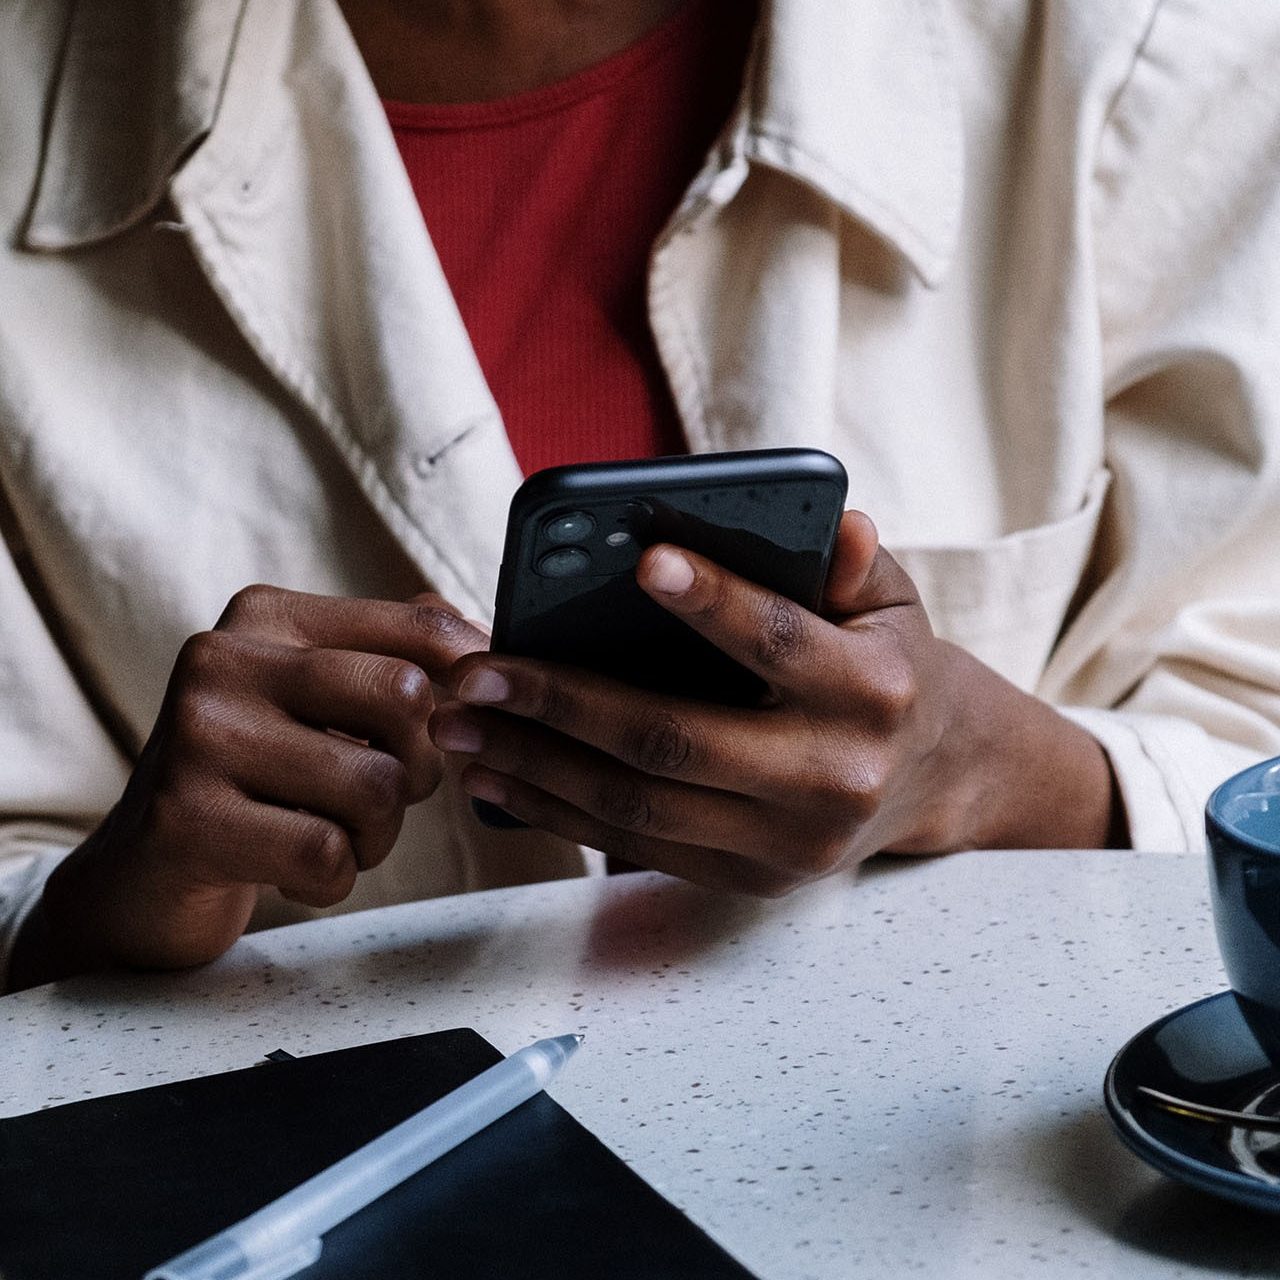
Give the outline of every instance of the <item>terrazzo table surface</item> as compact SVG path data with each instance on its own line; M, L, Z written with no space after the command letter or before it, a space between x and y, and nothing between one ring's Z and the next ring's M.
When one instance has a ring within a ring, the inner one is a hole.
M1101 1081L1111 1055L1148 1021L1225 986L1212 935L1202 858L1108 853L979 853L918 862L889 861L772 903L728 900L653 874L566 882L418 903L249 936L214 966L177 976L80 979L0 999L0 1115L249 1064L279 1046L299 1055L453 1026L472 1026L507 1053L544 1034L585 1031L588 1043L552 1090L557 1099L761 1277L1280 1275L1280 1238L1274 1219L1236 1209L1162 1179L1119 1145L1102 1108Z

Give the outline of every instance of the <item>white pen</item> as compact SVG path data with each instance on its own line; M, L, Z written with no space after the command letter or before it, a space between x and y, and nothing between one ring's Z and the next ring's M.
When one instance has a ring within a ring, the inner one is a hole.
M283 1280L320 1258L323 1234L542 1090L582 1043L582 1035L565 1035L538 1041L518 1051L254 1213L147 1273L143 1280Z

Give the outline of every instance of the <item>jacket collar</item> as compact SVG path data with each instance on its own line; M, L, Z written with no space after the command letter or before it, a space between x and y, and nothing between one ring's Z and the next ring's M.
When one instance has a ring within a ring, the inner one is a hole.
M961 131L940 0L766 0L749 80L746 111L734 143L746 159L787 172L814 188L890 243L930 286L941 282L954 249L961 203ZM248 0L125 0L111 5L79 0L74 7L36 194L22 240L28 249L50 251L90 245L140 222L161 202L175 173L210 133L224 96L240 89L249 99L227 104L240 119L253 119L253 99L264 87L227 76L234 59L255 57L247 42L236 39Z
M78 248L101 241L140 222L162 201L172 176L212 127L245 0L124 0L116 5L81 0L73 5L49 121L38 186L20 243L27 249L49 251Z
M928 286L940 284L955 248L962 196L960 117L940 0L767 0L749 87L745 157L789 173L818 191L894 246Z

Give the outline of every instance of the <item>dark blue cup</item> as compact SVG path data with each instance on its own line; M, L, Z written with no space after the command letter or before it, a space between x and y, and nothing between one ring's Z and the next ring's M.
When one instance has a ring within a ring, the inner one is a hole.
M1206 828L1210 852L1210 883L1214 919L1220 950L1230 984L1242 1000L1280 1027L1280 913L1280 757L1249 768L1227 780L1213 792L1206 807Z

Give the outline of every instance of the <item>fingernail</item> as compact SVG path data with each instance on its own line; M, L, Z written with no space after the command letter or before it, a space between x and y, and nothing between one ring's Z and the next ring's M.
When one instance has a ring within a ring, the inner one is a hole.
M464 701L470 703L491 704L504 702L510 697L511 689L507 678L495 670L487 668L477 668L466 675L459 688L459 697Z
M649 586L660 593L670 595L681 595L692 586L695 576L693 566L683 555L671 549L663 548L656 552L649 562L647 576Z
M460 719L444 721L435 734L436 745L445 750L474 754L482 750L484 739L479 727L469 721Z

